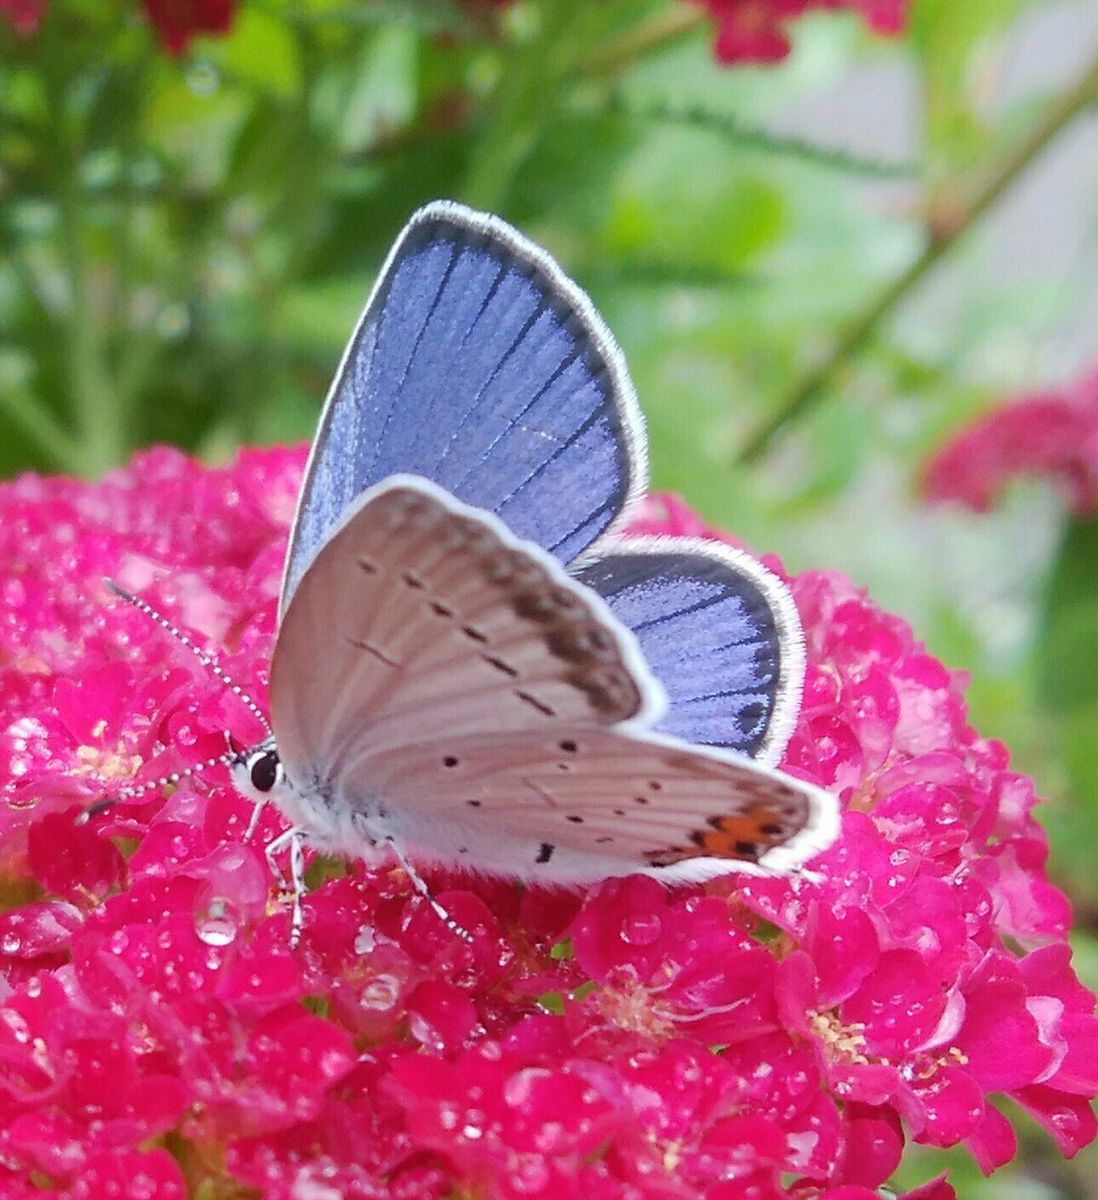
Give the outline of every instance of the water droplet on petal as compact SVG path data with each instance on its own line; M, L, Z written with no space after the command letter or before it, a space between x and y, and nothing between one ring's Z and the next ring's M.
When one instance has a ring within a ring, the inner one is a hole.
M657 940L662 931L662 922L658 914L637 914L629 917L623 921L621 929L621 937L623 941L631 945L638 946L650 945Z

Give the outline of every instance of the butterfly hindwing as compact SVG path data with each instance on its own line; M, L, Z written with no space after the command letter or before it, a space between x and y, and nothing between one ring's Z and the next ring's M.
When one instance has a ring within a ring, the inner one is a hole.
M634 632L648 665L667 690L669 710L655 728L688 742L731 749L772 765L780 759L790 735L801 698L805 666L800 622L786 585L746 553L720 543L696 538L626 537L606 543L598 557L583 561L572 574L600 594L617 617Z
M554 723L587 722L594 725L652 721L663 711L663 694L647 670L635 642L596 595L569 578L557 561L534 545L517 540L494 515L470 508L425 480L396 476L367 491L317 554L295 592L280 629L271 668L271 711L281 757L291 781L326 781L363 756L397 746L413 753L418 745L445 737L494 731L533 731Z
M788 872L832 841L836 817L833 799L815 787L725 752L698 749L659 735L563 724L546 731L447 737L411 752L391 751L368 755L333 783L349 805L357 795L381 793L393 799L392 827L404 845L426 861L466 861L471 869L545 882L578 883L637 872L677 881L699 880L736 870L758 873Z
M328 398L305 476L287 560L281 607L283 612L306 566L360 492L395 472L425 476L463 501L497 514L513 532L568 562L624 517L647 483L643 422L621 353L590 301L549 256L502 221L451 202L436 202L415 213L392 250L348 347Z

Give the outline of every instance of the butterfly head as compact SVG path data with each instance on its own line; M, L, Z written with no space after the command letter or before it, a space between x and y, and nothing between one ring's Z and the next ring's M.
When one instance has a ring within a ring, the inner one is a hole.
M233 745L234 754L229 761L230 772L234 785L241 794L254 801L268 800L285 784L285 776L273 738L268 738L258 744L248 747Z

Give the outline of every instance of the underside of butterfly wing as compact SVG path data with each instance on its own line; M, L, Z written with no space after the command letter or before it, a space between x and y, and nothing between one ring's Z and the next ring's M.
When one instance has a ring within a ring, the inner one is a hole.
M354 810L359 796L380 792L388 798L384 818L399 842L418 858L531 881L576 884L641 872L670 881L699 881L735 871L769 875L793 870L831 843L838 827L835 798L811 785L728 753L691 747L672 738L600 728L560 726L542 733L492 734L447 738L407 753L387 752L367 757L334 783L346 811Z
M466 506L426 480L397 476L366 492L316 557L300 582L280 629L271 667L271 712L282 761L291 780L324 793L330 781L363 756L393 748L412 754L419 745L458 735L542 729L561 722L648 724L662 713L665 702L632 637L596 595L571 579L548 553L515 538L496 517Z
M582 561L572 574L600 594L617 617L634 632L649 667L668 692L669 710L655 728L684 741L734 750L771 765L779 760L790 737L801 700L805 667L803 638L796 608L786 586L748 553L702 538L626 537L604 543L598 557Z
M546 253L501 220L451 202L436 202L414 214L391 252L348 347L328 398L303 483L283 584L282 611L310 560L360 492L397 472L425 476L468 503L496 513L516 533L568 562L623 518L647 486L643 422L620 350L590 301Z

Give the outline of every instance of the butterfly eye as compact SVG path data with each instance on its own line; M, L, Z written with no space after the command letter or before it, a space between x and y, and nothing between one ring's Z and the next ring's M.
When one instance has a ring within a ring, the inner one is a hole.
M254 758L249 767L249 775L252 786L259 792L264 793L271 791L279 780L281 769L277 752L273 750L266 750Z

